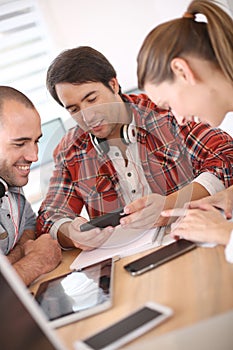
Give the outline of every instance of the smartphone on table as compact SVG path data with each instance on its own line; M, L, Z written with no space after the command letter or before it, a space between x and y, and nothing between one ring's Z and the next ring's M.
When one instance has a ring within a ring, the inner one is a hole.
M124 266L124 269L129 272L133 276L140 275L157 267L173 259L194 249L197 247L196 243L194 242L183 239L180 239L155 251L140 258L129 263Z
M87 338L80 341L75 342L74 346L75 350L113 350L118 349L122 346L140 336L146 332L157 326L166 320L173 315L172 309L166 306L153 302L148 302L140 308L133 312L127 316L112 324L106 328Z

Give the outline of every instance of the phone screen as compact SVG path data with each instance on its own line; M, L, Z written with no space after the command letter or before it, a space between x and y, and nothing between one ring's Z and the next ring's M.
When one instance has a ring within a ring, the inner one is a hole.
M148 322L161 315L161 312L146 307L127 317L121 321L98 334L92 337L88 338L85 342L87 344L92 348L96 350L101 349L136 329Z
M145 305L141 308L128 316L119 321L105 329L90 337L85 339L81 342L84 347L77 347L77 349L91 349L95 350L104 349L118 349L122 345L132 340L136 337L141 335L153 327L157 325L172 315L172 311L170 308L156 304L151 302Z
M137 275L152 269L168 261L189 251L196 248L196 243L183 239L174 242L155 251L124 266L125 269L133 275Z

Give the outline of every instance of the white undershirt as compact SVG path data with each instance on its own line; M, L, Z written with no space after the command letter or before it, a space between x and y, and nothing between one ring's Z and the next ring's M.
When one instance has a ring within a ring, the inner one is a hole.
M131 143L127 148L126 152L126 156L128 160L127 167L125 161L119 148L115 146L110 146L110 151L109 149L108 155L112 162L117 172L119 179L120 184L126 205L135 200L152 192L144 174L139 155L137 143Z

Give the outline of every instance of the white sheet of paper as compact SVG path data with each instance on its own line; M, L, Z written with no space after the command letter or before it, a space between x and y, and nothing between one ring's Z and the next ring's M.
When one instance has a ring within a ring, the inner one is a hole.
M90 265L111 257L124 257L128 256L150 249L160 246L159 245L158 241L153 242L153 238L155 233L158 228L153 229L145 231L133 230L128 230L124 232L120 226L115 229L115 230L111 238L100 247L89 251L82 251L71 264L70 267L71 270L78 270ZM162 245L166 245L171 243L175 240L173 240L168 233L163 240Z

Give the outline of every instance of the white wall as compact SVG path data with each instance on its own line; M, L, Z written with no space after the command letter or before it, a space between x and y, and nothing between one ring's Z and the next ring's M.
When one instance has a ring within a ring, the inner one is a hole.
M100 51L110 60L117 72L119 81L124 91L137 87L136 70L136 57L143 40L150 30L157 24L173 17L181 16L190 0L187 0L125 0L90 0L86 1L82 0L37 0L51 37L51 41L55 51L55 55L65 49L81 45L88 45Z
M51 60L59 53L65 49L83 45L88 45L102 52L109 60L117 71L118 79L124 92L137 87L137 81L136 70L137 66L136 61L137 54L145 37L153 27L160 23L170 19L182 16L191 0L92 0L36 0L49 35L49 38L54 51ZM223 128L227 131L233 134L233 119L231 113L223 124ZM221 0L221 3L229 8L233 11L233 0ZM54 104L54 108L60 108L52 98L50 104Z

